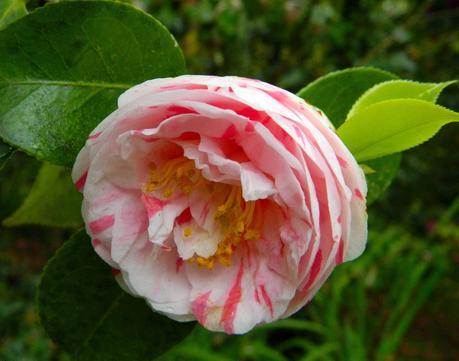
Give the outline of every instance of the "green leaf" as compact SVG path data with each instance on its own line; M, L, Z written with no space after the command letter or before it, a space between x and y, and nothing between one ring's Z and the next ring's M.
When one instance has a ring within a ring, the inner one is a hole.
M352 106L363 93L375 85L384 81L396 79L396 76L388 72L374 68L364 67L358 67L337 71L320 78L309 84L297 93L298 96L322 110L337 129L344 121L348 113Z
M359 111L375 103L382 101L394 99L411 98L433 102L435 103L438 97L445 87L456 82L457 81L451 81L439 83L422 83L406 80L392 80L376 85L362 95L354 104L347 117L349 118Z
M0 170L2 170L5 164L10 157L13 153L14 152L14 148L13 148L7 144L0 141Z
M118 96L125 90L134 85L149 79L183 74L185 68L181 51L171 34L157 20L132 6L113 2L81 2L77 1L53 4L40 8L9 26L0 33L0 136L8 142L39 158L57 164L71 166L91 130L110 113L115 110Z
M49 335L78 361L150 361L164 352L187 336L194 327L194 323L178 323L156 313L149 308L144 300L130 296L119 287L108 267L94 252L90 240L84 231L80 231L62 246L46 267L39 286L37 300L42 323Z
M339 349L338 344L332 342L329 342L319 345L301 359L301 361L314 361L323 359L324 356L328 355L333 353Z
M362 170L363 170L365 175L371 174L376 172L375 171L375 170L369 166L365 164L361 164L360 166Z
M423 100L411 99L396 99L381 102L371 105L352 116L338 129L337 133L359 162L373 159L408 149L430 139L443 125L453 122L459 122L459 113L450 110Z
M399 169L402 157L401 153L391 155L367 161L364 165L374 171L373 172L365 174L368 188L367 205L371 204L379 198L383 194L397 174ZM378 172L373 170L378 169Z
M24 0L2 0L0 3L0 30L20 18L26 15L27 13ZM10 157L14 150L14 148L0 141L0 170L2 170L5 163Z
M377 84L395 79L395 75L378 69L363 67L341 70L327 75L313 82L301 90L298 95L310 103L319 108L329 117L335 127L339 127L345 120L349 111L355 102L367 91ZM400 155L393 155L374 162L366 162L365 165L370 167L373 172L365 174L368 186L368 190L367 203L370 204L380 196L390 184L397 173L398 167L400 163Z
M322 334L326 334L327 330L323 325L315 322L298 319L292 318L285 319L279 320L275 322L264 324L257 327L253 332L265 330L279 329L283 329L301 331L305 331L313 333Z
M27 224L36 224L60 227L74 227L82 224L81 209L82 196L75 188L70 175L70 171L66 168L45 163L42 167L27 197L21 206L13 214L3 221L3 224L7 226L17 226Z
M25 0L0 0L0 30L20 18L26 15L27 11L25 5Z

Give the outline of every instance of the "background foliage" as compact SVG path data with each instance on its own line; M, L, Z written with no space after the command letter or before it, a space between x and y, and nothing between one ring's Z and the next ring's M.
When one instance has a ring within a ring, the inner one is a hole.
M263 327L245 336L229 337L197 329L191 337L171 352L162 357L166 360L455 360L459 352L457 326L459 322L459 267L459 180L458 157L459 135L456 126L447 126L430 142L404 154L398 178L384 198L373 205L370 214L371 232L367 251L358 261L339 267L311 304L293 318ZM138 0L134 2L154 15L175 35L184 52L189 72L221 75L232 74L259 78L296 92L309 82L330 71L356 65L374 65L406 78L439 83L459 76L459 3L455 1L373 0L351 1L200 0L174 1ZM38 226L2 228L0 247L0 360L68 360L67 356L47 338L39 325L33 303L37 276L47 259L71 232ZM41 164L17 151L12 161L6 162L1 174L1 197L0 218L4 219L16 210L29 191ZM459 86L451 86L438 102L459 111ZM29 10L44 5L44 1L34 0L27 3ZM8 150L0 148L0 163Z

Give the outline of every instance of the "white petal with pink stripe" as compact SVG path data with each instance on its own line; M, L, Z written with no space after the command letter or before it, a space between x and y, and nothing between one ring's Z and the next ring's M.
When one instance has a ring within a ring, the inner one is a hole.
M338 137L324 114L291 93L257 80L235 77L182 76L175 78L154 79L129 89L119 98L118 109L99 124L89 136L75 163L72 176L76 186L84 195L83 216L95 250L117 273L117 279L127 291L146 300L152 309L179 321L196 320L209 330L241 334L258 325L286 317L307 304L338 264L358 257L364 250L367 235L365 178L356 161Z

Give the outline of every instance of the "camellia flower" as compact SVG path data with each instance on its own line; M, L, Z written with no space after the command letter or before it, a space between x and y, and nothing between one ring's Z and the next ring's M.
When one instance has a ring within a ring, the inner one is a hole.
M360 255L364 248L367 234L365 197L366 185L363 173L322 112L291 93L260 81L235 77L181 76L176 78L157 79L135 86L120 96L117 110L106 118L91 134L77 158L73 171L74 183L84 193L83 216L95 250L114 270L120 283L131 294L145 298L154 310L180 321L196 320L210 330L243 334L259 324L286 317L297 311L309 301L337 265Z

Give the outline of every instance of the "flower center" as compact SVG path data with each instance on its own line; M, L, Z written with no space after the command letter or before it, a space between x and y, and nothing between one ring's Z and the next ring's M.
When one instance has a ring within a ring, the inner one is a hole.
M256 201L245 201L242 196L242 186L212 182L203 177L200 171L196 169L193 160L180 157L167 162L161 167L151 166L148 180L143 188L144 192L149 193L157 192L165 199L177 194L188 194L199 189L205 192L224 194L223 202L217 206L213 218L215 223L218 227L220 238L217 248L214 254L208 257L202 257L195 254L186 261L211 269L217 264L229 267L232 263L232 254L241 242L260 239L261 217L261 210L260 203ZM193 228L188 226L183 228L183 235L185 239L193 237Z
M178 192L185 194L189 194L192 190L198 186L208 182L195 167L192 160L181 157L182 158L176 158L165 163L164 167L158 167L152 164L149 174L149 178L143 189L144 192L151 193L157 191L161 192L162 197L169 198L173 195Z

